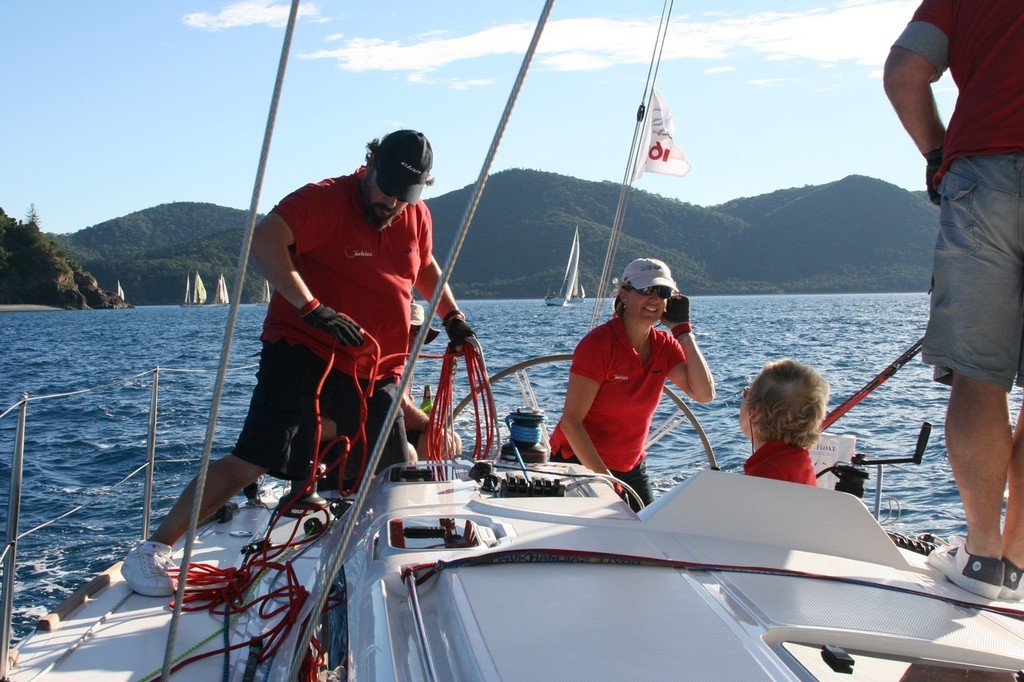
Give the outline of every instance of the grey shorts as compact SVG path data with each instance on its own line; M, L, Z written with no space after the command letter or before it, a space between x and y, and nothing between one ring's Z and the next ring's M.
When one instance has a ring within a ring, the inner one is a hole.
M233 454L243 460L267 469L274 476L285 479L307 480L315 450L314 440L316 421L314 396L327 364L304 346L280 342L263 344L257 378L248 413ZM320 414L336 421L338 434L354 437L361 431L361 398L352 377L333 370L321 387L319 401ZM377 382L367 402L365 455L371 454L387 413L397 394L397 383L393 378ZM400 414L388 435L377 471L405 460L405 434L404 423ZM346 462L345 480L357 481L364 455L364 443L360 440L353 447ZM324 457L330 462L338 457L335 451ZM339 480L336 473L331 480Z
M923 361L934 366L935 381L951 384L953 372L997 385L1010 390L1014 384L1024 386L1024 363L1022 359L1022 334L1024 330L1024 164L1024 153L956 158L943 178L939 190L943 197L940 213L940 229L935 246L930 316L922 352Z

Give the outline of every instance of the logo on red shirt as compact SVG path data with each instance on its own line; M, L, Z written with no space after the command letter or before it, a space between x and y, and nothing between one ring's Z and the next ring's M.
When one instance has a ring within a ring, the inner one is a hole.
M629 380L629 376L612 372L608 372L606 375L606 381L624 381Z
M350 258L365 257L373 257L373 252L369 251L362 250L351 246L346 248L345 253L346 257Z

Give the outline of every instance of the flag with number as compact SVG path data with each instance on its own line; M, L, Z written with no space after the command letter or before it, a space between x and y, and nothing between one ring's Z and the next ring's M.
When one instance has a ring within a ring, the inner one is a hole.
M660 94L655 89L652 93L646 117L646 121L641 150L637 160L632 179L636 181L646 172L672 175L680 177L684 176L690 171L691 165L680 147L675 143L673 136L675 129L671 112Z

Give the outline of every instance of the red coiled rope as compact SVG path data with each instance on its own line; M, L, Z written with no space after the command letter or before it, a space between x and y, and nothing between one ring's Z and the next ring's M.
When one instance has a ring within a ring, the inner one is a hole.
M449 441L446 431L452 428L453 416L453 387L459 357L464 357L475 421L474 447L470 458L478 460L488 457L497 439L497 428L495 419L493 397L482 356L476 344L468 341L458 353L450 346L444 356L433 406L426 432L428 461L440 461L452 458L453 454L449 450Z

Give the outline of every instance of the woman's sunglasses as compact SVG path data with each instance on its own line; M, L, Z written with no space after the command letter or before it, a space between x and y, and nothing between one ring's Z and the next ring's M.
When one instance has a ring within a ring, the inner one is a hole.
M667 299L671 297L673 293L673 289L667 286L661 285L650 286L641 288L637 288L627 284L623 285L623 287L628 290L636 291L643 296L648 296L651 294L656 292L659 298L663 299Z

